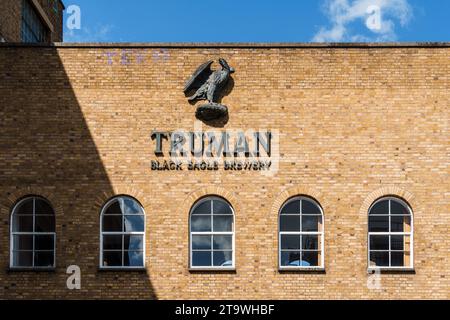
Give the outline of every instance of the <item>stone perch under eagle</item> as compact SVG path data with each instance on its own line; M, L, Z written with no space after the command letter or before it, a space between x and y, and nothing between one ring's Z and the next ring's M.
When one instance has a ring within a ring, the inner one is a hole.
M208 100L208 104L202 105L197 108L196 117L201 120L208 121L222 118L228 115L228 108L218 102L221 96L222 91L228 82L231 74L235 72L233 68L229 66L225 59L220 58L219 63L223 69L220 70L212 71L211 66L214 61L212 60L205 63L198 67L197 69L187 82L184 88L184 93L187 95L195 90L194 94L188 98L190 102L198 100Z

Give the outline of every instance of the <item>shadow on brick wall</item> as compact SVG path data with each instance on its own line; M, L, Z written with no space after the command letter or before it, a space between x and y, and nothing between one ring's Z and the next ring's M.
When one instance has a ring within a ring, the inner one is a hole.
M113 189L83 114L56 49L49 47L26 47L2 46L0 50L0 199L1 212L0 221L0 299L28 298L33 299L157 299L148 272L109 272L99 271L99 211L95 204L101 194L113 194ZM11 209L15 201L29 193L45 196L51 201L56 211L56 229L57 235L56 270L52 272L13 272L9 270L9 234ZM81 290L69 290L66 286L67 277L66 268L71 265L78 265L81 269Z

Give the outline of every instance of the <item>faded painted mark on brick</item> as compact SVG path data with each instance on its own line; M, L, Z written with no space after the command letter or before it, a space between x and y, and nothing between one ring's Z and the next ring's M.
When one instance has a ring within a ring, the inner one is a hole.
M124 49L119 52L121 53L110 51L105 53L107 60L106 60L108 65L120 64L121 65L128 66L136 64L138 65L143 64L150 58L153 62L158 63L163 63L168 62L170 58L170 54L169 50L165 49L154 49L135 52L129 49Z
M117 55L117 53L113 52L107 52L106 55L108 60L107 61L108 65L112 65L113 63L113 57Z
M157 50L154 50L153 53L153 60L156 61L161 61L165 62L169 60L170 56L170 54L168 50L166 49L161 49Z

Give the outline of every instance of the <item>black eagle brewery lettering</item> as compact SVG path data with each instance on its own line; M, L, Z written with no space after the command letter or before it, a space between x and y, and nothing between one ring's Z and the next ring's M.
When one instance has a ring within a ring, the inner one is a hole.
M253 132L246 135L242 130L234 133L226 132L162 132L156 131L151 134L151 138L155 143L154 152L156 156L161 157L167 156L171 159L157 160L151 160L151 169L154 171L216 171L222 168L227 171L255 171L270 170L272 163L270 160L271 154L271 147L272 133L268 131L266 132Z

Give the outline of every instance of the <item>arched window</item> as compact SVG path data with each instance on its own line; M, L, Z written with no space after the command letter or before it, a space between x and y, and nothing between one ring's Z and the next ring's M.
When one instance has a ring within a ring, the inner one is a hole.
M207 197L196 203L192 209L190 215L190 268L211 268L230 269L234 268L234 213L230 204L221 198L217 197Z
M373 204L369 210L368 237L368 242L369 268L412 268L413 264L413 259L412 255L413 249L413 227L412 212L408 205L403 201L399 199L390 197L380 199Z
M145 213L143 207L133 198L126 196L120 196L112 199L105 204L101 213L101 233L100 268L144 268L145 246Z
M41 197L32 196L23 199L17 203L13 209L11 219L11 243L10 268L55 268L55 245L56 241L55 224L55 214L53 209L49 202Z
M323 230L323 213L321 207L312 199L304 197L296 197L287 201L282 207L280 211L279 224L279 265L281 269L300 268L322 268L324 264L323 250L323 239L324 235Z

